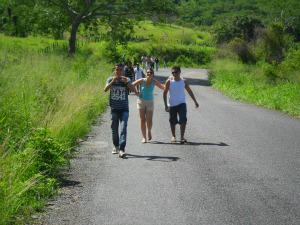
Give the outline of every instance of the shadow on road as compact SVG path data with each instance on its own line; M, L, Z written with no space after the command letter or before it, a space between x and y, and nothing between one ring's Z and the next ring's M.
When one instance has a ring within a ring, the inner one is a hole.
M188 78L186 78L188 82L189 85L194 85L207 86L211 86L211 85L210 81L202 79Z
M126 159L135 158L145 158L147 160L153 161L170 162L179 160L179 157L165 156L149 156L141 155L127 154L126 157Z
M77 186L81 186L79 181L76 181L64 179L62 179L64 178L60 179L61 185L59 186L64 187L68 187L73 186L71 187Z
M180 143L179 141L175 142L165 142L154 141L150 142L147 143L151 144L164 144L175 145L173 144L181 145L191 145L198 146L196 145L211 146L220 146L224 147L229 146L229 145L223 142L216 143L212 143L196 142L189 142L189 141L183 144Z
M194 85L207 86L211 86L211 84L208 80L202 79L191 78L185 77L187 78L183 77L188 81L189 85ZM166 82L167 78L167 77L156 75L155 74L155 79L156 79L163 84Z

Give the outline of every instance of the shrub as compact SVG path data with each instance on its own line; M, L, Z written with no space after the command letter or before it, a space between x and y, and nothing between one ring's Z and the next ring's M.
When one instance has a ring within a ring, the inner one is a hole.
M215 38L217 43L220 44L224 42L231 42L229 41L235 38L240 38L246 41L247 42L249 42L255 39L255 30L259 27L263 27L263 26L260 20L256 18L249 16L236 16L229 20L225 20L219 23L215 24L214 28L215 34Z
M230 43L230 47L234 53L236 53L241 61L244 63L255 63L256 61L254 56L252 53L248 43L239 38L234 38Z

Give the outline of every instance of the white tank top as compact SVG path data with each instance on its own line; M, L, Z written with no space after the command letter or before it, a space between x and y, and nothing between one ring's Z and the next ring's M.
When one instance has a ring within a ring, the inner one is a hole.
M169 96L169 100L168 105L169 106L171 107L176 106L183 103L186 103L185 92L185 83L183 78L180 78L180 81L176 81L173 79L170 80Z

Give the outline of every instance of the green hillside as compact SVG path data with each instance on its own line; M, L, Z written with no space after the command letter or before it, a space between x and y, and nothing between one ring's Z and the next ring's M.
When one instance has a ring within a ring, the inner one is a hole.
M76 43L72 53L69 40L74 24L72 13L81 10L84 5L79 0L69 1L69 8L77 9L67 13L64 9L44 1L27 0L21 4L17 1L0 1L0 79L0 224L30 224L32 215L41 211L49 199L56 194L63 176L62 169L68 167L76 145L89 131L92 123L107 108L107 95L102 90L107 77L111 75L112 64L121 61L121 57L125 51L128 60L147 54L159 57L167 56L170 66L175 64L185 67L209 68L211 86L233 98L283 112L296 117L300 116L300 86L299 1L291 0L284 1L232 0L223 1L219 0L153 1L155 5L150 7L144 2L137 6L143 14L130 17L123 16L82 19L76 31ZM111 9L118 13L119 6L112 5Z

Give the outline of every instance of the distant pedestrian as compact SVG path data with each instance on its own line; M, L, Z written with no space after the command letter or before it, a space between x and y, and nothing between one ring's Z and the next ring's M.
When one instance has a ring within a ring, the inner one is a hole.
M151 55L150 62L150 66L154 71L155 58L152 56Z
M143 69L147 68L146 67L146 57L144 54L141 58L142 66Z
M145 76L144 72L142 68L141 69L138 62L135 69L134 67L135 79L136 80L138 80L144 77L145 77ZM137 91L140 92L141 88L140 89L140 84L137 84Z
M137 91L132 85L130 79L124 76L122 76L123 66L122 64L115 64L114 69L114 76L108 78L106 82L106 86L104 88L105 93L110 90L109 100L109 104L111 109L111 121L112 139L114 147L112 151L113 154L119 154L120 159L126 157L125 151L127 135L127 125L129 114L129 110L128 91L130 90L138 95ZM120 136L119 133L119 124L120 126Z
M130 61L128 61L127 65L124 70L124 75L129 78L130 78L132 82L135 80L134 71L134 67L133 69L132 62Z
M151 57L148 55L147 54L146 61L146 66L148 69L151 65Z
M164 85L159 82L158 80L154 79L154 73L153 69L149 68L148 67L146 74L146 78L143 78L135 81L132 85L135 86L137 85L141 85L141 91L139 97L137 101L137 109L139 110L140 120L140 124L142 135L143 136L142 143L146 143L146 131L148 131L148 140L152 140L152 132L151 134L154 105L153 94L154 86L156 86L161 89L164 90Z
M165 106L165 110L169 113L169 119L172 136L171 141L176 143L176 134L175 129L178 122L180 126L180 143L182 144L188 141L184 137L187 121L187 111L185 94L185 90L186 90L194 102L197 109L199 105L195 98L195 97L189 85L187 80L180 77L181 71L180 66L173 66L171 70L173 76L169 77L165 84L165 90L164 88L163 98ZM179 121L178 119L179 116Z
M137 58L134 56L133 66L136 67L137 63Z
M155 57L155 61L156 71L158 71L159 64L159 60L158 57Z
M164 62L164 68L168 67L168 59L165 55L163 58Z

